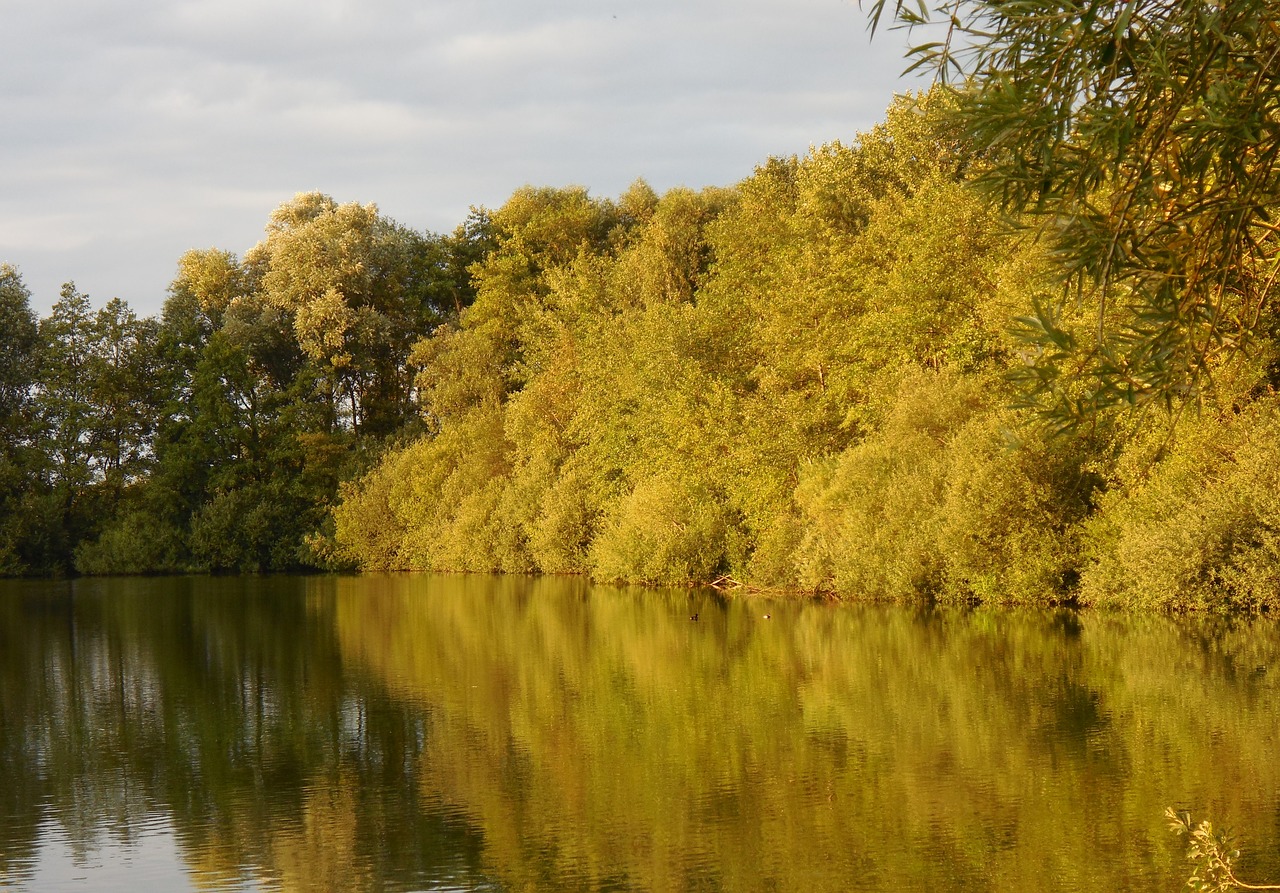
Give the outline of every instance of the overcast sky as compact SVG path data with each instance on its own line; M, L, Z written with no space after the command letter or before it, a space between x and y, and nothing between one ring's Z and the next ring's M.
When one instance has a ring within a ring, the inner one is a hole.
M56 298L60 284L70 279L98 305L117 295L145 314L158 312L180 255L189 248L220 247L242 254L258 240L270 211L299 191L320 190L341 201L375 202L385 214L422 231L451 232L472 205L499 206L519 185L584 185L595 195L614 197L640 176L661 192L673 186L732 185L771 155L803 154L810 145L851 138L880 120L893 95L914 85L902 79L904 37L891 31L871 41L854 0L226 0L0 0L0 259L18 266L42 315Z

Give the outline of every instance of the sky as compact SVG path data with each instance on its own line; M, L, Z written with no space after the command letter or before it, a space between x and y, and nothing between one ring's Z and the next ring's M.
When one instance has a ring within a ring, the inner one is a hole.
M259 240L270 211L301 191L321 190L341 202L375 203L384 214L418 230L450 232L473 206L498 207L520 185L585 186L596 196L615 197L640 177L656 189L733 185L771 156L804 154L811 145L850 140L879 121L894 95L921 85L903 77L905 36L883 31L872 40L855 0L210 0L0 0L0 260L17 266L42 316L69 279L97 305L120 296L142 315L159 312L183 251L214 246L242 254Z

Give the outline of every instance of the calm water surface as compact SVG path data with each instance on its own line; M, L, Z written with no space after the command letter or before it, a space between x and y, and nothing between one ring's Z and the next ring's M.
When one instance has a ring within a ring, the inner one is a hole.
M592 587L579 581L392 576L357 578L197 578L0 584L0 890L275 890L1176 891L1186 883L1181 842L1165 827L1165 806L1186 807L1238 831L1245 877L1280 882L1280 630L1274 622L1177 621L1056 612L857 607Z

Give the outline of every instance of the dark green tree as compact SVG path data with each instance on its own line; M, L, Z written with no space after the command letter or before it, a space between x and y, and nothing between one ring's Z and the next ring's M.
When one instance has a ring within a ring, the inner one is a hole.
M37 360L38 326L36 318L30 307L30 295L18 271L8 264L0 264L0 575L21 573L29 569L30 534L22 502L37 490L38 456L33 447L34 430L30 414Z
M52 521L58 532L58 541L51 545L50 561L54 567L68 569L75 544L88 535L93 513L91 505L96 472L93 436L98 424L93 397L92 367L96 344L95 319L88 297L69 282L63 285L59 299L39 325L40 349L39 383L33 403L33 415L39 427L39 445L45 457L46 484L51 496Z
M77 546L96 536L101 528L120 511L129 494L146 476L153 460L153 439L163 398L157 377L156 322L139 318L121 299L114 299L95 314L87 297L67 282L49 316L39 323L39 368L29 414L37 429L36 447L43 457L43 482L32 494L44 494L43 505L31 507L46 532L46 564L52 568L70 569Z
M158 373L159 359L157 352L158 323L153 319L140 319L120 298L114 298L95 315L93 327L95 348L90 355L86 371L95 418L90 435L91 461L102 488L107 513L115 513L127 487L141 481L149 471L153 460L153 440L164 395Z
M167 423L158 451L159 467L153 481L153 502L167 507L169 523L181 527L191 565L201 569L251 571L294 569L303 565L302 540L319 522L324 490L307 492L303 485L306 444L347 437L328 431L328 407L316 396L315 375L293 341L286 315L259 300L246 300L228 309L222 326L207 337L183 387L190 393L188 407Z
M0 264L0 421L6 434L5 445L9 449L11 428L22 415L30 396L34 370L32 360L38 333L37 319L30 307L30 294L16 268L7 264Z

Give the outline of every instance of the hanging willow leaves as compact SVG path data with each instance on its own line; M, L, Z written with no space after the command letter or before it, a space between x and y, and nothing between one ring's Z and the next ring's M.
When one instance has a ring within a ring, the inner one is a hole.
M874 29L888 18L911 31L937 37L910 49L914 67L930 68L962 96L960 119L986 161L979 179L994 199L1024 225L1033 226L1055 251L1066 287L1058 307L1038 307L1021 328L1028 361L1020 376L1027 401L1067 426L1111 404L1176 403L1203 392L1219 363L1246 352L1275 327L1278 231L1271 217L1280 200L1280 4L1273 0L1109 0L947 0L918 6L875 0L869 4ZM1092 317L1092 337L1077 338L1064 362L1058 319L1083 310Z

